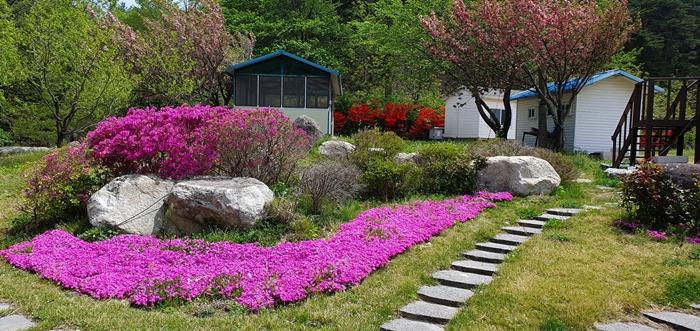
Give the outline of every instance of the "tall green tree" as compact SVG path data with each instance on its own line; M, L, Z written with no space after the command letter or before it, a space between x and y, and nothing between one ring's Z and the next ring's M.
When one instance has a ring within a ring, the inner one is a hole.
M132 87L130 77L124 63L120 60L111 38L111 31L100 28L98 20L89 9L90 3L70 0L38 1L22 12L14 15L18 38L17 42L19 59L26 72L24 79L13 85L10 103L15 110L14 115L20 121L39 123L50 122L53 127L54 144L59 147L68 140L84 132L101 119L125 109Z
M645 70L652 76L700 76L700 0L630 0L630 10L640 17L642 26L640 31L634 35L626 47L630 49L641 48L639 59Z

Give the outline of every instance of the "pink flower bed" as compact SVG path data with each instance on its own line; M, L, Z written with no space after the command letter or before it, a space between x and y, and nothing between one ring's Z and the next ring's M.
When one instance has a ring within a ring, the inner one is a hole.
M473 219L485 209L494 206L493 201L510 201L513 197L508 193L478 193L476 197L466 196L440 201L425 201L392 207L375 208L362 212L353 220L340 226L338 232L330 238L292 243L282 243L272 247L261 247L256 244L237 244L225 242L210 243L198 240L162 240L151 236L121 235L105 241L92 243L83 241L61 230L50 231L0 252L0 256L16 267L34 272L65 287L98 298L127 299L135 305L151 305L160 301L172 299L190 300L201 295L208 295L234 299L240 304L252 310L303 299L311 293L342 291L348 286L358 284L373 271L386 265L392 257L403 252L414 245L428 240L456 223Z

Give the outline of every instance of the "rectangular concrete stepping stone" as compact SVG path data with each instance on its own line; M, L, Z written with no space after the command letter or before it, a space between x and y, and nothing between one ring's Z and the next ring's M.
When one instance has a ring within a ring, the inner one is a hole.
M10 305L6 303L0 303L0 311L6 310L10 309Z
M489 284L493 278L489 276L472 273L468 273L455 270L441 270L433 273L432 277L442 285L456 287L466 289L471 289L479 285L485 284Z
M457 314L458 308L442 305L421 301L414 301L400 309L401 315L407 318L432 323L446 324L448 322Z
M549 214L564 216L573 216L579 213L583 212L583 209L573 208L552 208L545 211Z
M477 249L490 252L507 254L511 252L517 248L517 246L500 244L491 242L485 242L481 243L477 243L476 245L476 249Z
M436 324L418 321L401 318L400 319L396 319L386 323L380 327L380 331L441 331L445 329L441 326Z
M489 240L491 241L491 242L508 245L514 245L516 246L521 244L530 239L530 237L526 236L515 235L511 234L501 233L502 234L498 234Z
M507 227L502 227L502 228L505 232L518 235L531 236L536 234L540 234L543 230L539 229L527 227L517 226L505 226Z
M459 260L451 263L451 268L459 271L479 274L491 276L497 273L498 268L498 264L489 263L471 260Z
M0 318L0 331L16 331L25 330L36 326L35 324L24 316L20 315L9 315L4 317Z
M569 216L565 216L549 214L545 213L545 214L535 217L536 220L547 221L554 220L558 220L562 221L566 220L570 218Z
M680 330L685 330L700 331L700 317L684 313L669 311L665 311L653 312L647 311L649 312L643 312L643 315L653 321L659 323L663 323L670 326L675 329Z
M659 331L659 330L642 324L629 322L615 322L617 323L602 324L596 323L594 326L596 331Z
M543 228L546 223L545 221L533 220L520 220L519 219L518 224L524 227L538 228L539 229Z
M447 286L439 285L437 286L424 286L419 289L418 296L424 301L437 304L456 307L463 305L474 294L470 290Z
M700 309L700 304L690 304L691 307L695 309Z
M471 250L462 254L467 258L477 261L491 263L502 263L505 258L505 254L499 253L490 252L478 250Z

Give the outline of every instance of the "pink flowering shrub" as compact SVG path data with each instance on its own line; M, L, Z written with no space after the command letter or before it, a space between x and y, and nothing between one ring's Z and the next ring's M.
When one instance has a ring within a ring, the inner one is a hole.
M403 252L414 245L428 240L456 223L473 219L485 209L494 206L493 201L512 200L510 193L480 193L475 196L465 196L439 201L425 201L390 207L375 208L362 212L353 220L340 226L338 232L330 238L297 242L285 242L272 247L262 247L256 244L235 244L228 242L209 243L199 240L176 239L162 240L151 236L121 235L102 242L85 242L61 230L50 231L0 252L0 256L16 267L34 272L64 287L99 298L127 299L135 305L150 305L164 300L175 299L191 300L199 296L212 295L231 299L252 310L304 299L311 293L340 291L359 283L373 271L386 265L392 257Z
M153 173L165 178L181 179L187 177L204 174L210 170L218 155L216 148L216 135L205 134L208 125L216 118L233 111L225 107L193 106L181 106L176 108L167 107L159 110L154 108L131 109L126 116L109 118L101 122L96 129L88 134L87 142L96 158L104 165L114 170L116 174L139 173Z
M55 150L45 156L39 164L25 174L27 181L27 187L24 192L26 200L22 207L36 220L46 220L51 218L80 213L91 193L97 190L109 180L111 176L107 168L100 166L99 160L95 159L83 143L75 146L70 146Z
M312 140L304 130L294 127L288 117L280 111L271 109L253 109L249 110L239 110L222 114L212 119L207 129L212 136L204 141L216 141L214 148L218 153L218 158L214 171L221 175L236 177L253 177L269 185L273 185L280 181L285 182L290 178L299 160L307 154Z

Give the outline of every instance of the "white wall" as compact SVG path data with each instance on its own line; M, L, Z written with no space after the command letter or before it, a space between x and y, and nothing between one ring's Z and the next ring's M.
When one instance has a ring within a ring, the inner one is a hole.
M446 114L445 121L445 131L444 136L450 138L469 138L482 139L495 138L495 134L482 118L478 112L474 99L469 91L462 90L447 98L445 109ZM499 97L482 96L482 97L489 107L499 109L503 108L502 99ZM508 135L508 139L514 139L516 130L515 126L516 120L516 114L513 114L512 122ZM512 110L516 109L516 102L511 102Z
M576 118L574 149L582 151L591 152L603 152L606 158L611 158L612 142L611 137L632 94L635 83L628 79L618 76L614 76L584 88L577 97L577 104L578 110Z
M538 128L538 119L539 99L536 97L517 100L517 110L516 139L521 142L523 138L523 132L529 132L533 128ZM565 119L563 124L564 128L564 144L563 149L566 151L573 151L574 149L575 134L576 100L574 100L569 113ZM525 136L524 144L530 146L534 146L535 144L536 137L531 135ZM547 128L551 132L555 127L552 119L548 116ZM535 109L535 118L528 118L528 109L533 108ZM568 99L571 95L567 93L563 99L568 101Z

